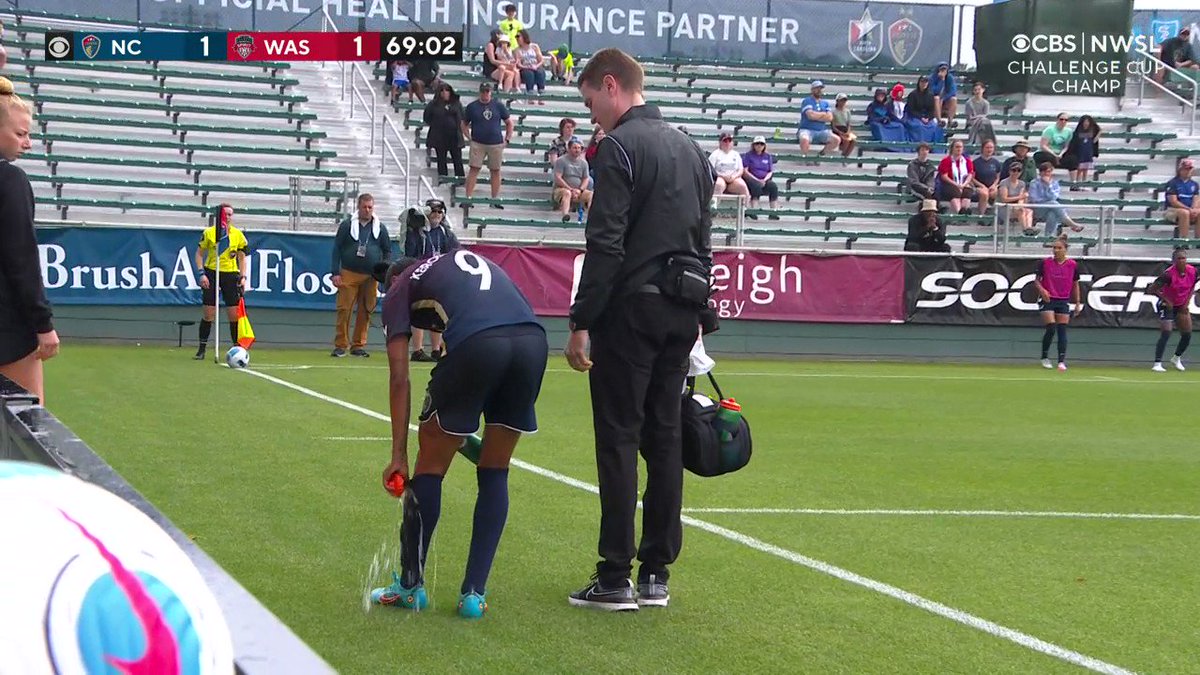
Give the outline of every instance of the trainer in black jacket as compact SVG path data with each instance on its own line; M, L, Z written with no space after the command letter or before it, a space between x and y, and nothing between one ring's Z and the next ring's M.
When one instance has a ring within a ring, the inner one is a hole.
M706 292L711 259L709 207L716 179L703 151L687 135L663 121L659 111L642 99L643 73L638 63L618 49L603 49L594 54L579 79L579 89L596 122L607 131L594 158L595 191L585 230L586 250L578 291L570 313L572 331L565 354L575 370L589 371L601 505L599 556L596 581L569 596L571 605L635 611L640 605L666 605L668 568L680 551L682 476L680 410L688 355L701 329L699 303L689 304L666 296L669 259L686 258L702 268L700 283ZM634 545L639 447L648 467L641 546ZM636 596L630 578L634 555L641 561Z

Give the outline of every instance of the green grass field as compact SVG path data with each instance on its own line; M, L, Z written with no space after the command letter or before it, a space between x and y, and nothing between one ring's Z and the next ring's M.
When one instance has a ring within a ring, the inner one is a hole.
M541 433L523 440L516 456L541 471L513 468L509 522L489 584L489 614L482 622L468 623L453 613L466 555L475 485L470 465L460 460L450 471L428 569L433 608L418 615L391 608L363 611L362 592L374 554L394 539L399 507L378 485L388 457L388 424L336 401L386 414L386 364L381 358L332 360L323 353L256 350L251 368L270 379L190 360L190 350L68 345L48 369L48 407L340 672L774 672L1017 673L1074 671L1078 663L1160 673L1199 672L1200 516L1136 520L1114 514L1199 514L1200 458L1193 419L1200 372L1156 374L1147 370L1075 368L1063 374L1038 368L789 362L719 361L723 387L742 402L755 434L754 460L740 473L713 479L687 478L685 546L671 578L672 607L613 616L570 608L565 595L585 583L595 561L599 498L554 476L595 484L588 382L553 355L539 406ZM422 391L430 366L415 363L414 392ZM294 384L333 401L281 385Z

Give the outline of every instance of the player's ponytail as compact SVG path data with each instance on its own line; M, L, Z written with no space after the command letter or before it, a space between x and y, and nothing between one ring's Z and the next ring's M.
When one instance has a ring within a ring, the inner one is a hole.
M32 109L28 102L23 99L16 94L13 83L6 77L0 76L0 123L6 123L13 111L18 111L32 115Z

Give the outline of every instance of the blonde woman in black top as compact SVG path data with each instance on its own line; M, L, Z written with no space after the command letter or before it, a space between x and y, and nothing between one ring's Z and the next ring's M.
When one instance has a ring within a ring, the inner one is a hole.
M33 218L34 200L31 185L24 171L12 163L31 147L30 133L32 114L29 105L15 94L11 81L0 76L0 373L23 387L44 402L43 361L58 354L59 339L52 323L52 311L44 290Z

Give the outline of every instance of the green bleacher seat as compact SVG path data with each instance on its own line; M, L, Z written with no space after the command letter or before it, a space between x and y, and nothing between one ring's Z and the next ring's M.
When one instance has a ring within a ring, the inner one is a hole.
M44 104L49 103L68 105L78 105L101 109L116 108L159 111L164 112L175 122L181 114L188 113L226 116L230 114L229 108L198 104L179 104L181 103L147 100L135 100L89 97L84 98L54 94L40 93L32 97L36 115L41 115ZM306 122L317 119L316 113L294 111L296 110L252 109L237 109L237 117L246 117L282 119L295 123L298 130Z
M263 195L287 195L291 193L290 188L237 184L195 183L184 181L169 181L77 176L27 174L31 182L49 184L54 190L56 196L62 197L63 188L67 185L77 185L127 188L132 191L153 190L166 190L189 191L200 197L200 205L207 205L212 192ZM323 189L303 189L302 194L306 196L321 197L336 204L335 209L340 212L344 195L341 190Z
M60 142L88 144L177 149L191 162L195 152L210 152L302 157L313 162L315 167L319 169L322 159L337 157L335 152L308 148L269 146L249 146L241 144L187 143L178 139L156 139L111 137L94 135L43 133L32 135L46 144L47 152L53 152L53 143Z
M173 122L169 120L149 120L141 118L126 118L48 113L43 113L36 116L35 121L43 132L47 132L50 123L68 123L86 126L168 129L179 135L181 141L186 141L187 133L193 131L218 134L251 135L273 137L290 137L304 142L306 147L311 147L313 141L326 138L327 134L323 131L301 130L290 128L283 129L256 127L244 127L216 124Z
M278 103L286 106L289 111L298 103L307 102L307 96L273 92L225 90L208 88L144 84L122 81L105 81L85 80L72 78L31 75L23 73L12 73L8 76L15 82L26 82L36 98L40 87L48 85L69 88L80 88L95 90L155 93L165 98L168 106L175 95L182 95L204 97L214 100L239 99L253 99Z
M8 64L36 70L38 66L72 70L116 73L134 75L146 75L157 79L164 85L166 78L175 78L188 82L196 80L211 80L228 82L259 83L284 89L300 84L297 78L278 77L267 74L226 72L222 71L161 66L138 63L132 64L105 62L71 61L48 62L33 58L9 57Z
M38 200L42 203L54 206L60 213L62 219L67 220L69 207L74 206L113 209L123 213L135 210L142 210L188 212L207 216L214 212L214 207L188 203L170 202L158 202L112 199L66 198L57 196ZM238 210L240 214L249 215L272 216L282 218L289 217L291 210L284 208L272 208L241 206ZM331 223L340 217L340 212L331 210L302 210L300 216L308 218L328 219Z
M68 155L53 153L28 152L22 156L28 160L45 161L50 167L52 175L57 175L57 166L64 163L121 166L157 169L180 169L192 176L195 183L199 185L202 172L207 171L285 175L299 175L327 180L326 189L331 189L330 181L337 179L343 179L347 177L346 171L338 169L297 167L262 166L261 165L208 163L105 156Z

